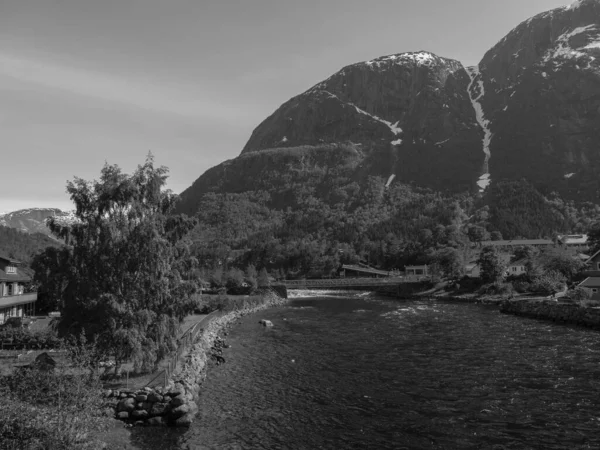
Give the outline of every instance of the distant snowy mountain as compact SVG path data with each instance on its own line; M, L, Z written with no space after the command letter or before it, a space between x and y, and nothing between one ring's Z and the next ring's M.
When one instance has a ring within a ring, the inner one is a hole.
M53 216L58 217L66 221L73 221L73 216L71 212L64 212L59 209L53 208L32 208L1 214L0 215L0 226L6 226L11 228L15 228L23 232L32 233L38 232L43 234L50 235L50 232L45 223L46 218Z

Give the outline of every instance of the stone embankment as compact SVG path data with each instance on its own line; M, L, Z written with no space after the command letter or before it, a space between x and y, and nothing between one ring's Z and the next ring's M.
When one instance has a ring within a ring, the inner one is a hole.
M573 304L561 303L549 300L535 301L529 301L525 300L513 301L509 300L503 302L500 306L500 311L504 313L545 320L550 320L555 322L579 325L593 328L600 329L600 308L590 307L584 307Z
M209 359L219 364L224 363L225 359L222 355L222 350L228 347L223 338L218 335L224 332L225 328L243 316L257 312L261 310L280 305L286 301L274 292L269 292L263 303L242 309L229 312L214 317L206 326L190 349L183 362L168 381L165 387L151 388L147 387L137 391L122 390L118 391L108 391L106 395L115 407L116 418L136 425L140 425L189 427L198 411L197 402L201 386L206 377Z

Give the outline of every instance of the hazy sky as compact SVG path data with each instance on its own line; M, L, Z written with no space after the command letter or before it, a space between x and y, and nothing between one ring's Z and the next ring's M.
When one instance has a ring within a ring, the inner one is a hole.
M0 212L37 206L70 209L72 204L65 193L65 182L76 176L91 180L97 177L104 162L119 165L129 173L152 151L158 164L170 167L169 187L179 193L210 167L238 155L254 128L280 105L348 64L394 53L425 50L474 66L485 52L521 21L545 10L568 4L569 0L149 0L0 0L0 145L3 165L0 177Z

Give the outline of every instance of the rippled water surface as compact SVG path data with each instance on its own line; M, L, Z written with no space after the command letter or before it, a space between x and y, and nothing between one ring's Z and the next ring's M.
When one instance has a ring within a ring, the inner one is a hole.
M488 449L600 449L600 336L597 332L499 314L496 309L477 305L424 302L405 303L349 293L317 298L296 298L287 306L248 316L230 330L225 365L211 368L199 401L200 413L189 431L136 429L131 440L140 449L192 448L253 449ZM257 323L263 318L273 321L275 327L267 330Z

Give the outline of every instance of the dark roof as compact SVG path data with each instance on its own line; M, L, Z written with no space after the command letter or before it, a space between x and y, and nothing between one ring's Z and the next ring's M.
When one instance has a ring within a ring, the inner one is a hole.
M27 282L31 281L31 277L28 276L28 275L21 273L20 274L18 269L16 274L7 274L4 270L0 269L0 282L2 281L17 282Z
M22 263L20 261L13 258L11 258L2 254L0 254L0 260L3 260L13 264L18 264Z
M588 277L582 282L577 286L579 286L583 287L596 288L600 287L600 277Z
M526 264L527 260L527 258L522 258L518 260L511 263L508 263L508 266L523 266Z
M599 250L596 252L591 256L590 256L586 262L586 263L591 261L595 259L597 255L598 256L600 254L600 250Z

